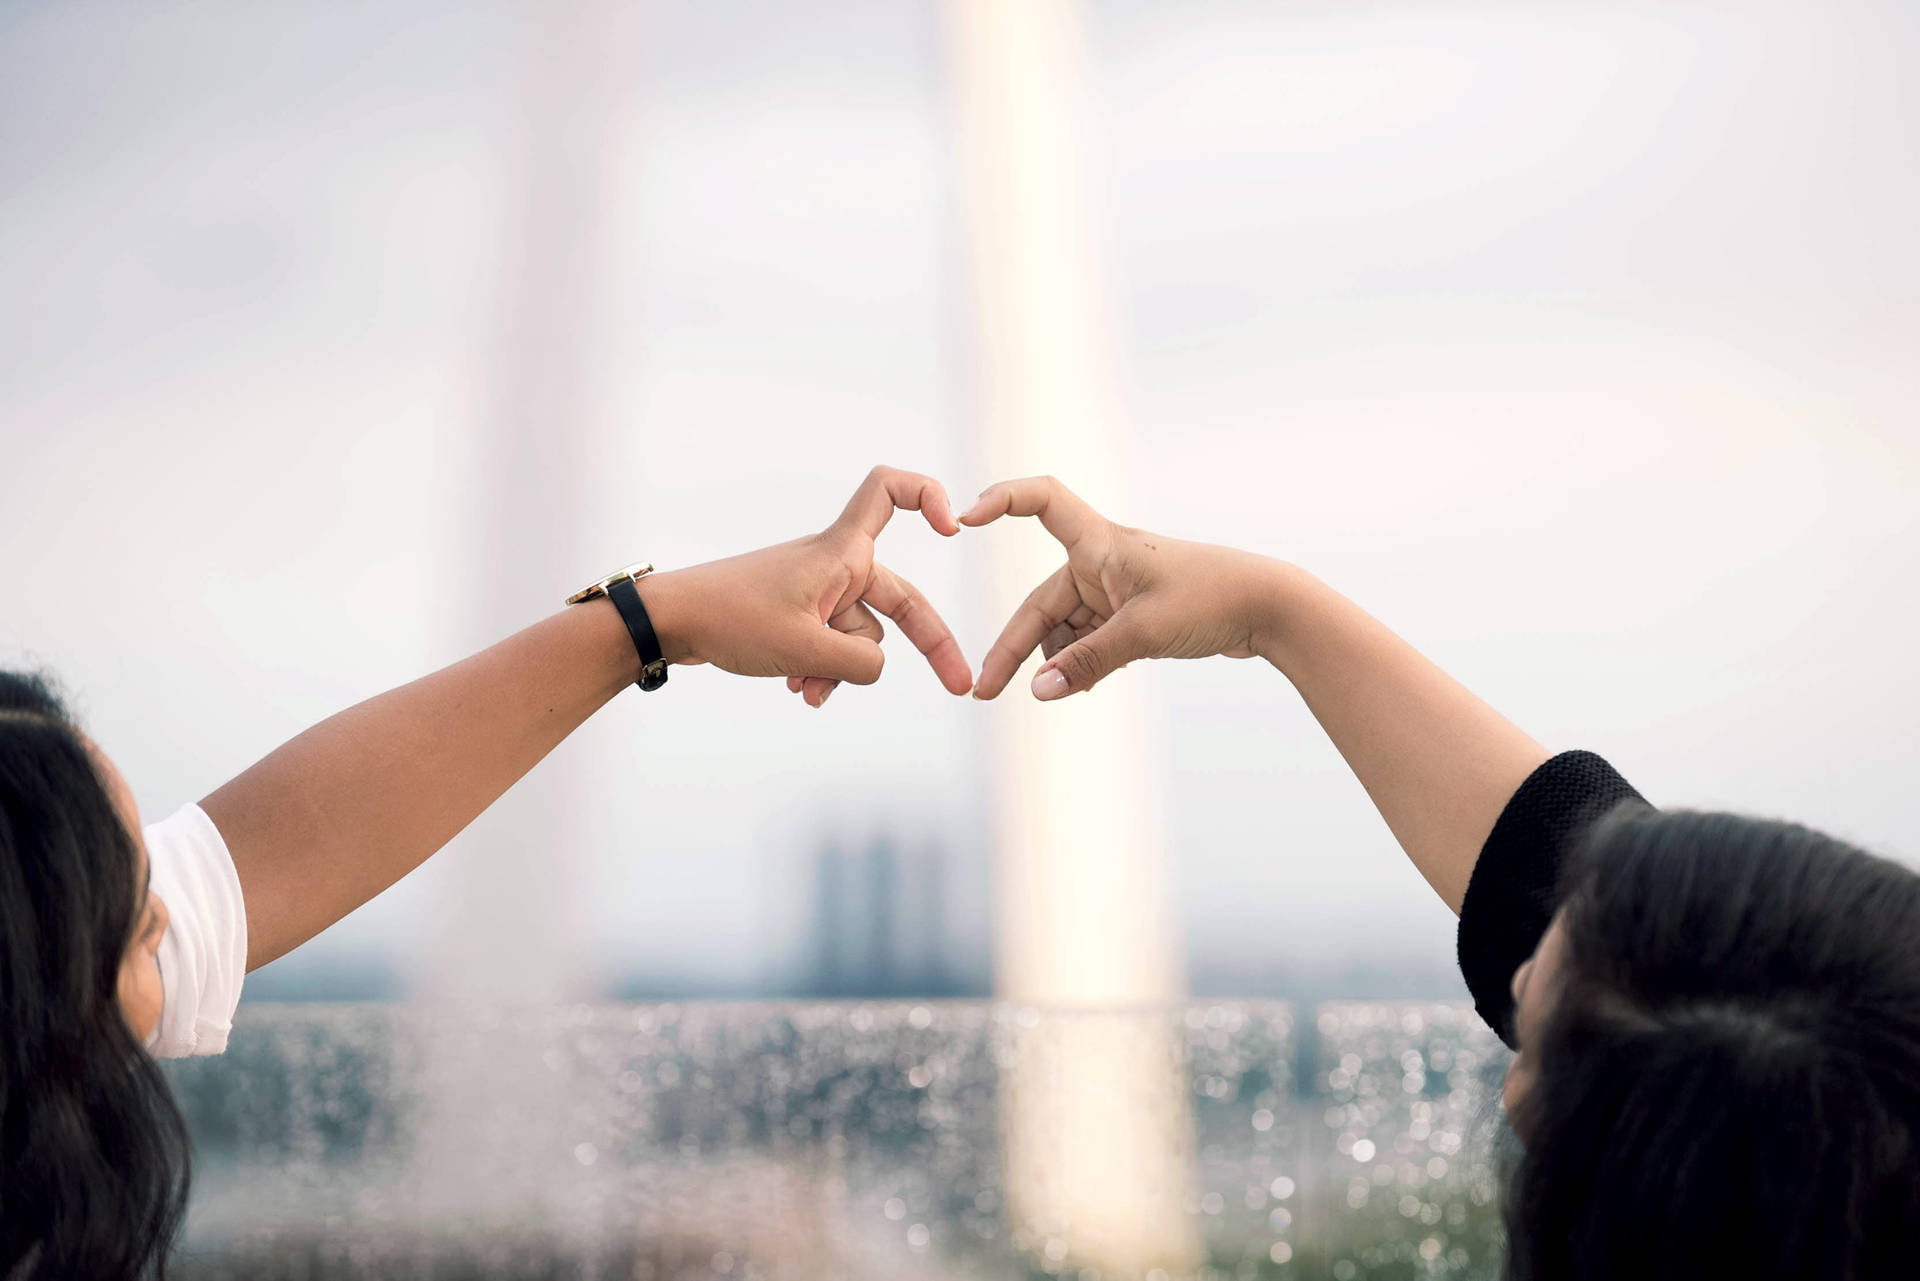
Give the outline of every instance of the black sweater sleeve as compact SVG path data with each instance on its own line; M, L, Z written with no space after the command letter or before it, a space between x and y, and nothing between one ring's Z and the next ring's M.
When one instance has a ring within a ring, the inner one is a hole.
M1623 802L1646 802L1604 759L1588 751L1571 751L1550 758L1525 780L1504 808L1480 853L1463 899L1458 932L1458 961L1479 1013L1510 1047L1514 1042L1511 979L1518 967L1531 955L1555 911L1563 867L1589 826Z

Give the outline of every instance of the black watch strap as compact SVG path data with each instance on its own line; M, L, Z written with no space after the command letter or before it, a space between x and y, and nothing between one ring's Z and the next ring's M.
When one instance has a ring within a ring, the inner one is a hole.
M642 672L637 684L641 690L651 692L666 684L668 666L658 637L632 577L620 577L607 584L605 591L620 613L642 662Z

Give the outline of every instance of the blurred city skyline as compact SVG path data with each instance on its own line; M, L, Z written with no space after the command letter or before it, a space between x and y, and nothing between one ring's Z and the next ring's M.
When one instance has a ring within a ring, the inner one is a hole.
M546 9L529 4L103 9L34 2L0 10L0 588L0 662L53 666L152 820L198 797L306 724L538 619L580 582L637 557L671 568L819 528L877 461L932 472L962 497L995 479L976 470L949 73L938 9L855 0L706 4L585 7L602 105L556 141L596 185L573 260L592 280L564 341L579 369L587 457L565 510L514 502L491 442L530 189L521 132ZM1086 4L1089 166L1126 406L1091 500L1123 522L1286 556L1342 588L1550 746L1601 750L1654 800L1794 817L1912 863L1920 854L1911 782L1920 478L1920 174L1909 160L1920 15L1891 0L1793 5L1218 4ZM991 934L984 741L1000 709L949 698L896 639L884 680L812 713L777 685L688 670L662 696L625 695L541 767L598 803L525 876L552 879L568 905L518 925L552 933L609 992L808 992L826 849L937 860L947 978L973 991ZM1451 994L1451 925L1281 676L1257 664L1214 660L1124 672L1147 702L1189 972L1198 991ZM388 990L432 949L444 905L468 890L493 813L393 892L249 983L250 994ZM1041 532L1008 525L945 542L901 519L881 553L941 606L975 665L1028 584L990 581L986 549Z

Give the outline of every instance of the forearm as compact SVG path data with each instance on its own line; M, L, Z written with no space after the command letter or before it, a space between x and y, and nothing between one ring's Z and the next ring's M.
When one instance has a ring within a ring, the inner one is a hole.
M1295 566L1274 562L1256 604L1258 652L1288 677L1368 793L1401 846L1432 887L1457 914L1480 849L1509 798L1550 753L1350 600Z
M974 528L1008 515L1037 517L1068 552L1068 564L1040 584L1015 612L982 666L977 696L993 699L1036 646L1049 655L1032 680L1035 697L1050 700L1083 693L1130 662L1146 658L1265 657L1292 680L1421 873L1457 913L1482 846L1511 795L1547 755L1544 749L1356 606L1296 567L1231 549L1165 538L1106 520L1053 477L1031 477L992 485L958 520Z
M340 713L306 731L210 795L202 804L231 850L245 900L249 970L273 960L380 893L441 848L584 721L640 676L640 657L615 605L602 597L573 606L466 660ZM869 474L834 524L817 534L724 560L646 576L637 586L669 665L710 664L741 675L784 676L817 707L839 682L872 683L884 665L876 610L891 616L955 695L971 689L967 666L945 624L917 590L873 559L874 541L895 509L920 510L935 531L957 533L947 495L931 478L882 466Z
M613 605L601 598L564 610L461 662L349 708L302 733L208 796L202 805L227 842L242 884L248 923L248 969L257 968L298 945L399 880L458 833L586 719L637 678L639 661L633 644Z

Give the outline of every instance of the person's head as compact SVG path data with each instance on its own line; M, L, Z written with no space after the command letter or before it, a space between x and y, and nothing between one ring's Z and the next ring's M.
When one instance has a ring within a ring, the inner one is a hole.
M147 869L131 795L115 770L78 729L42 679L0 672L0 1278L139 1277L159 1274L184 1210L188 1159L183 1123L154 1061L142 1048L159 1017L160 987L155 955L166 926L165 907L147 892Z
M1860 1281L1911 1274L1920 1253L1920 875L1803 827L1724 814L1633 810L1598 825L1573 871L1561 907L1533 959L1516 978L1519 1053L1506 1096L1524 1147L1508 1180L1509 1281L1571 1281L1586 1278L1829 1278Z

